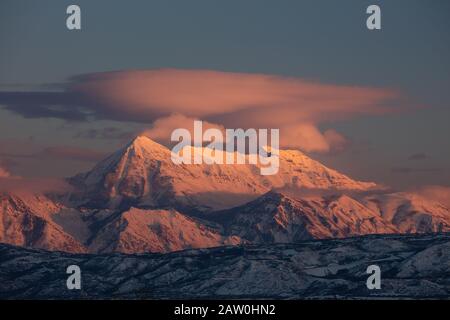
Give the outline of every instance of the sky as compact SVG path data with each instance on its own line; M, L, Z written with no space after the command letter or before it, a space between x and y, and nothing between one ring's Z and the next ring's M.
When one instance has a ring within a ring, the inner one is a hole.
M101 158L122 146L136 134L145 130L159 137L171 126L184 125L197 118L224 127L280 128L281 145L298 149L329 166L358 179L374 181L398 188L410 188L425 185L450 186L450 40L450 2L446 0L407 0L385 1L344 0L272 1L205 0L179 1L48 1L3 0L0 4L0 171L28 177L65 177L89 169ZM382 13L382 30L371 31L366 28L366 8L373 3L379 5ZM81 7L82 30L70 31L66 28L66 9L72 3Z

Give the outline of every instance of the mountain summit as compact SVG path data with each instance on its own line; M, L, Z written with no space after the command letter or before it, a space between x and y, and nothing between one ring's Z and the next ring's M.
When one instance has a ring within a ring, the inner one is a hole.
M70 180L80 191L72 197L81 205L89 207L115 208L133 205L150 206L173 206L183 209L187 208L203 211L222 209L244 203L275 188L280 188L288 186L302 189L369 190L378 186L374 183L356 181L343 174L328 168L298 151L280 151L280 169L277 175L269 176L261 176L257 165L249 164L174 164L171 160L171 150L144 136L139 136L125 147L101 162L90 171L75 177Z

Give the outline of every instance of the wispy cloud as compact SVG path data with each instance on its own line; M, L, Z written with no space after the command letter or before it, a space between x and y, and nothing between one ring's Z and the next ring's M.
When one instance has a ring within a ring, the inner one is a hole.
M71 78L65 86L65 90L56 92L0 92L0 103L6 105L8 109L28 117L53 117L71 120L82 120L89 116L104 117L117 120L152 121L159 117L177 113L189 116L206 118L218 115L228 115L237 112L257 115L256 122L269 123L273 121L273 112L277 112L282 121L294 123L299 120L306 122L347 118L354 115L383 113L393 111L383 103L399 97L398 92L389 89L325 84L302 79L260 74L235 73L201 70L159 69L157 70L124 71L88 74Z
M396 173L404 174L423 173L438 173L444 171L440 168L428 168L424 167L420 168L406 167L393 167L392 169L391 167L391 172Z
M73 78L68 91L87 100L94 101L113 114L119 114L129 119L152 120L156 117L179 113L187 116L205 118L243 113L254 114L249 118L256 125L268 125L272 122L278 123L280 118L283 123L291 123L346 118L359 114L388 113L391 108L380 105L390 99L398 98L398 93L393 90L323 84L302 79L258 74L234 73L203 70L187 70L164 69L160 70L127 71L103 73L86 75ZM274 120L273 113L277 111L277 116Z

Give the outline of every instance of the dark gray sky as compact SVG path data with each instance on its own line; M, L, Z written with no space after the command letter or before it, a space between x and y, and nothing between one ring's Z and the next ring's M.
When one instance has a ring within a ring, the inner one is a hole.
M401 92L405 99L396 102L402 111L394 114L370 115L338 121L319 123L320 130L334 129L346 136L351 143L342 153L312 155L330 166L361 179L373 180L398 187L432 184L450 185L450 15L450 2L446 0L406 0L384 1L345 0L269 1L258 0L122 1L47 1L1 0L0 9L0 105L0 162L16 175L65 176L89 168L102 154L117 149L132 134L152 124L97 118L87 121L75 121L63 116L54 117L51 113L43 114L10 98L11 92L56 91L73 76L107 71L163 68L202 69L241 73L266 74L299 78L332 85L346 85L393 89ZM80 5L82 12L82 31L68 31L65 25L66 7L72 3ZM382 10L382 31L368 31L365 25L366 9L369 4L379 4ZM84 149L94 149L98 155L91 154ZM74 113L66 108L65 114Z

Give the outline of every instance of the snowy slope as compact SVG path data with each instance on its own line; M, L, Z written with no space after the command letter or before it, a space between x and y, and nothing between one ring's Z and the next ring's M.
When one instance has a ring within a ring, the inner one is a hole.
M302 188L348 190L369 190L376 187L376 184L356 181L309 158L298 151L280 151L280 169L277 175L262 176L257 165L215 165L174 164L171 159L171 151L165 147L144 136L139 136L123 149L101 162L89 172L74 177L70 180L81 191L71 197L80 205L91 207L115 208L123 206L175 206L182 209L196 209L202 211L227 208L242 204L274 188L278 188L288 185Z
M237 235L253 243L287 243L310 239L337 238L368 234L383 233L394 233L398 231L395 227L388 223L377 213L364 206L355 200L345 195L341 196L299 200L288 197L280 193L271 192L254 201L239 207L217 213L212 218L225 225L227 233Z
M428 200L418 194L402 192L396 193L377 195L367 197L361 200L363 203L381 216L385 220L393 225L398 229L400 233L412 233L435 232L445 232L450 230L450 213L449 208L440 203Z
M178 251L193 248L200 248L215 247L225 245L235 245L241 243L241 240L235 236L225 237L215 230L192 218L187 217L173 210L145 210L132 208L100 229L89 246L90 252L122 252L127 253L150 252L165 252Z
M69 234L64 231L63 228L52 220L52 216L62 208L43 195L16 194L0 193L0 242L23 246L41 248L51 250L60 250L72 252L84 252L85 250L82 244Z
M172 162L170 150L142 135L97 165L90 171L69 179L76 191L55 200L55 196L3 193L0 198L0 242L17 245L73 252L165 252L246 242L264 243L296 242L309 239L338 238L368 234L450 232L450 211L444 205L427 200L415 194L371 192L378 187L376 184L356 181L311 159L298 151L280 151L280 171L275 176L262 176L257 165L177 165ZM282 188L309 192L286 196Z
M130 255L116 254L94 255L77 255L59 252L51 252L0 245L0 299L120 299L269 299L318 299L389 298L393 299L410 298L448 299L450 292L450 234L407 236L382 235L343 239L301 242L297 244L276 244L189 250L165 254L148 254ZM80 265L82 272L82 290L67 290L66 283L67 275L65 271L68 265ZM376 263L382 271L381 290L368 290L366 286L367 275L366 268Z

